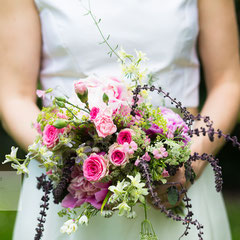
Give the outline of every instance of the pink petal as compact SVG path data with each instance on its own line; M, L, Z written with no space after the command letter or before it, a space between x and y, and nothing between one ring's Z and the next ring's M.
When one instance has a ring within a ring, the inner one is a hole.
M45 96L45 91L41 90L36 90L36 93L39 98L44 98Z
M88 198L84 201L87 202L88 202L93 206L98 209L101 209L102 203L97 202L97 200L93 197L89 198Z
M71 195L73 194L68 194L62 201L61 205L63 206L61 207L68 208L74 208L78 199L75 198Z
M103 189L95 193L95 198L97 202L103 202L103 201L105 198L108 192L108 189Z

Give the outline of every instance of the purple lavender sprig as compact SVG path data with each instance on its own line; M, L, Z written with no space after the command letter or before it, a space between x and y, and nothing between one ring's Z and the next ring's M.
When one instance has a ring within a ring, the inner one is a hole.
M46 220L46 216L47 216L46 212L49 208L49 202L48 204L49 199L49 195L53 187L52 182L51 180L47 180L45 174L43 174L39 177L37 177L38 183L37 182L37 187L38 189L42 189L44 193L43 197L40 199L44 202L40 205L41 210L40 213L40 217L38 217L38 222L39 222L36 229L36 233L34 238L35 240L39 240L42 238L44 229L44 224Z
M142 90L146 90L155 91L159 94L163 94L164 98L166 98L170 99L172 105L176 105L174 106L179 109L183 115L183 119L186 123L190 129L193 125L194 121L199 121L203 120L206 126L206 128L202 127L200 129L196 128L193 130L189 130L189 134L191 138L193 135L200 136L201 133L204 137L207 133L209 140L213 142L214 141L214 137L215 135L219 138L223 137L227 142L231 142L233 146L238 148L240 151L240 143L237 138L236 136L231 137L230 135L226 134L225 134L219 129L215 131L213 127L213 120L212 122L209 116L201 116L199 113L196 117L188 111L186 107L182 107L182 103L174 98L171 97L169 92L167 92L163 91L161 87L156 88L155 86L151 86L145 85L143 87L139 85L133 91L133 98L134 102L132 106L132 110L131 113L134 117L135 115L135 110L137 109L139 98L138 96L141 91Z
M71 176L72 168L75 163L75 161L76 153L71 153L70 156L67 157L64 163L64 166L62 170L62 175L60 181L54 189L53 191L54 203L59 204L68 193L67 188L71 180Z
M165 213L165 215L169 218L171 218L176 221L181 221L183 225L186 225L186 229L182 235L179 239L185 235L189 235L188 234L190 227L190 225L193 225L197 227L199 240L203 240L202 236L203 234L202 230L203 226L196 220L192 220L193 212L189 209L192 207L190 203L190 199L187 195L186 191L180 183L181 188L180 194L184 194L184 196L183 201L186 202L187 215L183 218L179 215L175 215L172 211L168 209L161 203L161 199L158 196L157 192L154 191L155 187L153 184L152 178L149 167L147 162L143 160L140 160L138 167L139 167L141 172L142 172L142 176L145 180L146 181L146 185L148 189L154 205L155 206L160 209L161 212ZM177 183L168 183L171 184L179 184Z
M222 187L223 183L222 175L221 166L219 166L219 160L212 155L207 154L205 153L201 155L195 152L193 155L191 155L187 163L190 164L194 161L199 160L208 161L212 167L215 175L215 185L217 192L218 192L222 191Z

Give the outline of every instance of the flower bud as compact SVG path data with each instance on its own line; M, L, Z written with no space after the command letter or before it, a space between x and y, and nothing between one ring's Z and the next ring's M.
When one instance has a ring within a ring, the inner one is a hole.
M74 86L75 91L78 97L81 101L81 102L86 103L87 103L88 99L88 90L86 84L81 81L79 81L75 83Z
M103 95L103 102L107 104L108 106L109 99L108 95L105 93Z
M63 97L55 97L56 100L60 102L66 102L66 99Z
M69 121L64 119L60 119L56 120L53 124L54 127L60 129L64 128L65 127L69 124Z
M56 100L56 104L61 108L64 108L65 107L65 103L61 101Z

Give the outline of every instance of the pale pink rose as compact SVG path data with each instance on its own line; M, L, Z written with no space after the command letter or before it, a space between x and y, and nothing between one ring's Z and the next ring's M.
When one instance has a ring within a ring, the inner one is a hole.
M107 161L103 156L93 153L84 161L83 165L83 169L84 177L89 181L95 182L100 180L107 175L108 171L108 166Z
M64 128L62 129L58 129L51 125L47 124L44 129L43 134L43 144L47 146L48 149L52 148L58 143L59 139L59 134L62 134L64 132Z
M124 99L126 96L127 91L125 84L116 78L112 77L113 78L109 78L106 85L103 89L104 92L110 97L110 101L115 99L120 100L124 100Z
M134 133L134 131L133 130L128 128L129 129L124 129L120 131L117 137L117 140L118 144L124 144L126 141L129 145L132 141L132 136Z
M87 86L85 82L85 81L80 80L76 82L75 81L74 86L75 91L77 94L84 95L87 91Z
M127 163L129 159L128 154L124 151L123 147L119 145L116 143L115 143L111 146L110 146L108 155L111 163L116 166L123 166Z
M100 110L99 108L95 107L93 107L90 112L90 114L91 120L97 119L96 118Z
M106 196L108 191L109 183L92 183L88 181L84 178L83 173L80 167L79 166L75 166L73 171L71 175L72 179L68 189L69 194L64 198L62 202L62 206L66 208L75 208L81 206L84 202L88 202L89 203L93 206L98 209L100 209L103 202Z
M117 128L112 119L111 115L106 114L103 112L99 112L96 118L94 119L94 123L96 127L97 132L99 137L103 137L104 138L109 135L111 135L117 131Z

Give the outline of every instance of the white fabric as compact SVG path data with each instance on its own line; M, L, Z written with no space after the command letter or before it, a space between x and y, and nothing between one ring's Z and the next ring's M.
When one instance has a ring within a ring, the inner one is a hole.
M195 48L198 31L198 17L197 0L123 0L119 1L103 0L91 0L93 12L102 19L101 27L105 34L111 34L110 41L114 47L117 43L131 53L135 49L145 52L150 59L148 63L149 69L157 74L157 83L189 107L198 105L199 66ZM107 54L108 50L105 45L97 44L102 40L90 16L82 16L86 12L78 0L35 0L40 14L42 26L43 50L42 68L40 75L44 89L59 86L70 95L73 81L79 78L84 78L91 74L106 75L120 75L119 68L115 58L110 58ZM109 219L105 219L99 216L93 219L88 227L82 227L74 234L69 237L61 234L59 230L65 219L58 218L57 212L61 209L59 205L52 204L52 198L47 217L43 240L58 240L62 239L79 240L132 240L139 239L140 223L143 219L143 209L139 208L136 209L138 216L136 220L129 220L123 217L115 216ZM213 170L208 166L199 180L189 189L189 196L192 200L194 216L204 225L204 240L231 240L227 218L221 194L215 192ZM21 199L22 205L17 217L13 240L30 240L34 239L40 200L42 193L36 189L36 176L40 176L43 170L39 168L37 162L32 161L30 165L30 177L25 179L22 190ZM174 222L168 219L157 210L150 208L149 216L160 240L164 239L175 240L185 231L180 222ZM189 236L182 239L190 240L198 239L196 230L193 226ZM160 97L153 97L153 104L157 106L160 102ZM83 1L86 6L88 1Z
M134 53L134 49L144 51L149 59L147 66L149 70L156 74L157 81L155 84L163 87L166 91L170 91L172 96L177 98L187 107L198 107L199 65L195 47L198 30L198 23L197 0L123 0L119 1L107 0L92 0L91 3L92 10L97 17L102 19L100 25L106 37L110 34L110 42L113 47L117 45L122 46L127 52ZM94 23L90 16L85 16L87 11L82 6L88 6L88 1L72 0L36 0L42 24L43 52L43 57L41 75L41 81L44 88L49 88L57 85L63 87L69 96L71 94L72 82L77 79L85 77L92 74L113 76L120 75L120 68L116 61L115 57L110 58L107 54L109 50L107 46L103 44L99 45L102 39ZM160 101L160 97L153 96L153 105L159 105ZM165 103L169 106L169 101Z

